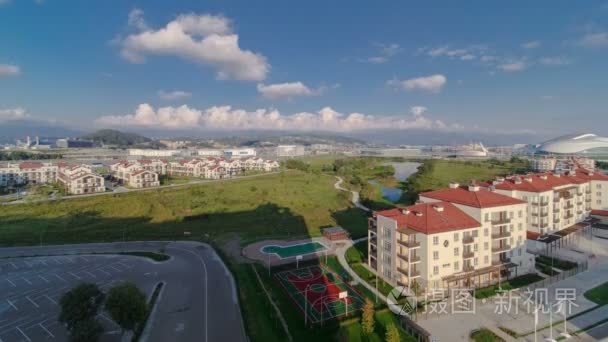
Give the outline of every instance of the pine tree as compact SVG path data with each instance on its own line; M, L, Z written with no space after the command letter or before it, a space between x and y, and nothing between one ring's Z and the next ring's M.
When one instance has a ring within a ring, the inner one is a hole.
M387 327L386 338L386 342L400 342L400 336L399 332L397 328L394 324L392 324Z
M362 323L361 321L363 332L368 335L372 334L374 331L375 320L374 313L375 315L374 305L372 301L367 298L365 304L363 308Z

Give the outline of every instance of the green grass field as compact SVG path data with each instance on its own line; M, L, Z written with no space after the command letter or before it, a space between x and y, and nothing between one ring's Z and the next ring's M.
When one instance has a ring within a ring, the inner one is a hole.
M184 238L212 240L230 233L238 233L244 240L271 236L276 237L299 236L320 236L320 227L340 225L349 230L353 237L365 236L367 227L364 214L359 210L351 207L344 193L336 191L333 187L335 177L294 171L283 173L225 182L217 182L176 189L160 189L151 191L82 198L42 203L4 206L0 208L0 245L53 244L85 242L122 241L124 233L125 240L185 239ZM191 232L187 237L183 232Z
M589 290L584 293L585 298L599 305L607 305L608 303L608 282L607 282Z

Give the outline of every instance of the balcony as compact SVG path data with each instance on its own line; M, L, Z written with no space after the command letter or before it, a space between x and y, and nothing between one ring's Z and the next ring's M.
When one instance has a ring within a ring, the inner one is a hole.
M470 272L474 271L474 266L472 265L464 265L463 267L463 271L466 272Z
M560 202L560 198L556 196L555 198L554 196L553 202L556 203Z
M583 210L577 210L577 214L579 215L583 213Z
M506 245L498 246L492 246L492 252L495 253L500 253L511 250L511 246L504 244Z
M505 216L501 217L495 218L492 218L491 223L493 225L500 225L509 224L511 221L511 219Z
M589 189L585 191L585 194L589 195L590 194L593 192Z
M541 207L548 206L549 202L547 201L541 201L540 204Z
M548 211L544 211L546 212L541 212L540 215L542 217L547 217L548 215Z
M583 205L583 201L581 200L579 201L577 201L577 205L579 206Z
M462 253L463 259L469 259L474 257L474 252L472 251L463 251L463 255Z
M508 258L502 258L504 259L492 260L492 266L497 266L509 263L510 261L510 259Z
M578 196L582 196L583 194L583 192L582 191L578 191L577 194Z
M462 244L472 244L474 241L474 237L470 235L468 236L463 236L462 242L464 243Z
M399 268L398 266L397 271L401 273L409 278L419 277L420 275L420 271L415 269L411 269L408 271L407 269Z
M492 239L502 239L507 238L511 236L511 233L507 231L503 231L498 233L492 234Z
M539 213L537 212L533 212L532 211L531 216L538 217L539 215Z
M402 240L398 239L397 242L401 245L408 248L415 248L420 247L420 242L412 240Z
M546 228L548 227L548 223L546 222L540 223L540 228Z
M585 202L590 203L592 201L590 197L587 197L585 200Z
M560 211L561 210L557 207L554 207L553 210L554 213L559 213Z
M572 204L566 204L568 205L564 206L564 209L570 209L574 208L574 205Z
M564 217L564 219L569 219L574 217L575 216L571 213L567 213Z
M417 255L413 255L409 256L398 253L397 256L397 257L406 262L411 263L416 263L420 261L420 257Z
M554 223L559 223L560 222L560 218L558 217L554 217L553 222Z
M375 237L371 237L370 239L370 243L374 245L377 245L377 238Z

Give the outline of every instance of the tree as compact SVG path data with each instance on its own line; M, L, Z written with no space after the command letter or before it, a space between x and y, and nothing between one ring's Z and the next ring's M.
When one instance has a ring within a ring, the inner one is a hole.
M70 332L81 322L95 318L104 299L104 295L97 286L96 284L90 283L84 283L79 285L67 292L61 297L60 301L61 313L60 311L59 321L64 324Z
M105 307L105 308L109 313L114 322L118 324L124 331L133 331L137 325L143 321L148 311L148 306L145 295L132 283L126 283L112 288L109 292Z
M74 325L70 334L70 342L86 342L97 341L103 332L103 327L95 318L89 318L84 320L79 321Z
M398 329L394 324L390 324L387 328L386 335L386 342L400 342L400 335Z
M368 335L372 334L374 331L375 320L374 313L375 315L374 305L372 301L366 298L365 304L363 308L362 321L361 321L363 332Z

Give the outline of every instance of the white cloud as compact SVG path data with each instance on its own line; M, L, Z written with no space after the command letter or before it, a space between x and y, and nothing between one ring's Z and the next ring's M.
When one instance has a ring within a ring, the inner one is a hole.
M599 48L608 47L608 32L599 32L595 33L589 33L585 35L580 39L579 43L581 46L593 48Z
M436 74L430 76L414 78L406 80L390 80L386 83L390 86L403 89L407 91L414 91L416 90L433 93L439 93L447 82L447 78L441 74Z
M192 14L180 15L165 26L157 30L148 27L143 18L143 11L134 8L129 15L129 24L139 31L124 38L118 37L113 41L120 46L122 57L133 63L144 63L147 55L173 56L198 63L212 66L217 68L217 79L230 79L260 81L265 79L270 67L263 55L247 50L241 49L239 45L239 36L233 32L230 20L224 17L205 14L200 15Z
M544 57L539 60L539 61L542 65L549 66L561 66L571 64L570 60L564 57L558 56L554 57Z
M325 89L325 87L321 87L317 89L312 89L307 86L301 82L292 82L288 83L271 84L267 85L263 84L258 84L257 87L258 92L264 97L270 99L274 99L291 98L301 96L309 96L318 95L322 93Z
M370 57L360 61L362 61L374 64L382 64L387 62L394 56L399 53L402 49L399 44L394 43L388 44L377 43L373 44L379 48L379 55Z
M410 113L417 117L422 115L427 111L427 107L421 106L412 106L410 109Z
M475 56L471 54L466 54L461 56L460 55L460 59L464 61L467 61L476 59L476 56Z
M189 98L193 95L189 92L179 90L169 91L159 90L157 94L162 100L171 101L181 100Z
M22 120L30 117L26 110L20 107L16 107L18 108L0 109L0 121Z
M215 106L204 110L200 110L186 106L154 108L148 104L140 104L133 114L118 116L104 116L97 119L96 124L106 127L120 127L131 126L149 128L180 129L235 130L279 130L302 131L350 131L384 129L417 129L440 130L460 130L462 126L455 124L449 125L439 120L433 120L420 115L384 115L380 116L370 115L355 112L348 114L339 113L330 107L325 107L317 112L302 112L289 115L284 115L275 109L260 109L253 111L248 111L227 106Z
M506 72L516 72L523 71L527 66L526 62L520 61L516 61L518 62L511 62L498 65L498 68Z
M529 49L534 49L540 47L541 43L541 42L537 40L535 41L531 41L521 44L522 48Z
M0 78L5 77L13 76L17 76L21 74L21 71L19 66L6 64L0 64Z

